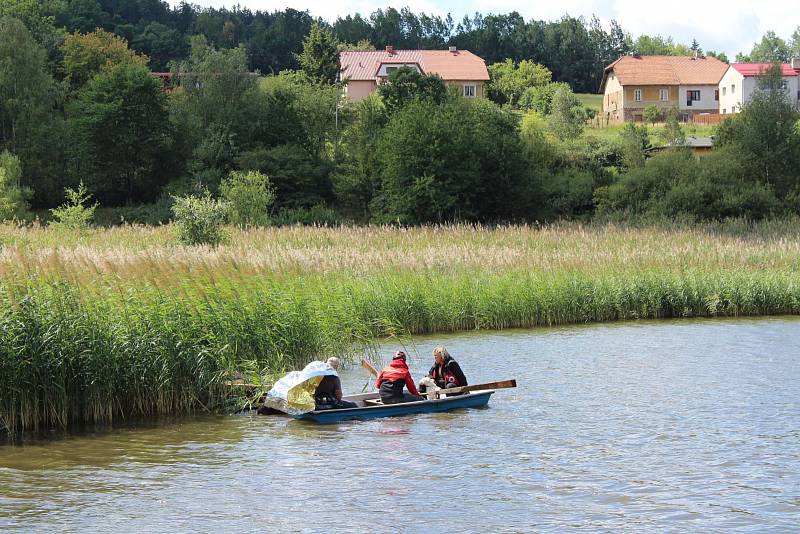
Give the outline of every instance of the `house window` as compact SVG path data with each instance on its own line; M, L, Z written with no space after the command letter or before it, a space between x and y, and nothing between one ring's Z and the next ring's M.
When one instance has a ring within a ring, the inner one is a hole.
M395 66L387 66L386 69L386 74L387 76L391 74L393 72L399 69Z
M782 80L781 85L782 89L785 90L788 88L788 84L786 80Z
M477 92L477 88L476 84L464 84L463 87L463 96L468 98L472 98L476 97Z
M715 94L714 97L715 101L719 101L719 89L715 90Z
M726 86L723 86L722 89L722 95L725 96L726 94L726 88L727 90Z
M734 94L735 92L735 84L731 84L731 94Z
M668 101L669 97L669 90L665 88L661 88L663 89L660 89L660 99L663 103L664 102Z
M700 99L700 90L688 90L687 93L687 106L691 106L693 105L693 101L699 101Z
M726 114L726 108L723 108L722 110L722 114Z
M634 100L638 102L640 102L642 99L642 93L641 89L635 89L634 92Z

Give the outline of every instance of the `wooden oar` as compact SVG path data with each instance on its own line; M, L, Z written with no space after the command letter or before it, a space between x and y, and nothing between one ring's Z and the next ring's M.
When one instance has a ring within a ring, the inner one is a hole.
M367 370L373 375L377 377L379 373L366 359L362 359L361 362L361 366Z
M507 380L478 384L439 390L438 393L449 395L457 393L464 393L472 391L488 390L493 389L515 388L517 384L515 379Z

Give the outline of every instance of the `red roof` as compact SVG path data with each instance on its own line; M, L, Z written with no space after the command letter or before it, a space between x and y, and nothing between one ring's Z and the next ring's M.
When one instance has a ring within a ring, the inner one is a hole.
M607 76L613 70L621 85L717 85L729 66L714 57L673 56L633 56L623 56L605 68L602 86L604 87Z
M478 56L466 50L458 50L454 52L447 50L395 50L391 53L381 49L381 51L345 51L340 54L340 66L342 73L342 78L356 81L363 80L374 81L381 64L386 63L396 64L401 63L418 64L425 74L438 74L443 80L484 81L489 80L489 76L484 60Z
M741 74L746 77L760 76L773 65L769 63L734 63L730 65ZM782 76L795 76L800 75L800 69L793 69L791 64L786 63L781 64Z

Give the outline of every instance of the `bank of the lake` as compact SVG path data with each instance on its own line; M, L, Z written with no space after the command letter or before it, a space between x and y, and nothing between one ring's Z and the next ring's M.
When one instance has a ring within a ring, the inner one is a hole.
M800 312L800 233L793 224L766 223L752 227L715 227L680 229L557 226L538 228L524 226L492 227L455 226L411 228L284 228L243 231L232 229L229 243L217 248L177 246L170 227L127 227L72 233L41 228L0 227L0 303L0 426L12 431L65 428L76 423L102 424L132 418L222 409L226 403L222 381L238 372L247 377L275 373L330 354L346 355L373 345L382 336L654 318L794 314Z
M107 431L0 447L0 530L15 532L209 531L346 532L374 530L376 514L384 512L400 517L394 531L411 532L458 530L465 532L793 532L800 521L800 409L800 317L666 320L415 337L407 344L415 377L428 370L431 348L444 342L474 382L516 376L519 387L496 392L487 408L322 426L266 416L193 416L164 423L122 427ZM359 391L368 379L365 371L354 365L341 371L345 391ZM394 343L381 347L384 357L397 348ZM435 503L445 503L441 513L430 513Z

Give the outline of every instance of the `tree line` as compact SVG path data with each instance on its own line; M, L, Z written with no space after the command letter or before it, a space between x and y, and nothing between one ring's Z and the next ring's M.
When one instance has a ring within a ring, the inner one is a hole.
M0 17L0 218L31 218L30 210L52 209L54 216L85 222L77 205L96 202L129 221L163 222L172 217L175 198L223 199L237 224L356 221L361 222L527 221L566 218L686 218L763 217L797 212L799 147L796 111L776 77L765 77L765 87L740 114L719 126L715 154L698 162L682 145L683 131L674 116L660 132L629 124L617 138L601 138L584 129L592 112L545 64L508 58L490 65L489 99L468 99L450 90L440 78L400 68L374 96L356 104L347 101L335 79L337 54L343 45L330 26L313 21L294 60L299 68L265 76L252 72L247 45L220 47L201 34L190 37L185 58L171 61L171 84L151 74L151 60L118 34L102 29L62 34L54 53L42 28L54 25L52 17L24 19L47 3L21 1L19 17ZM200 204L185 201L178 207L186 213ZM223 219L210 209L208 219Z

